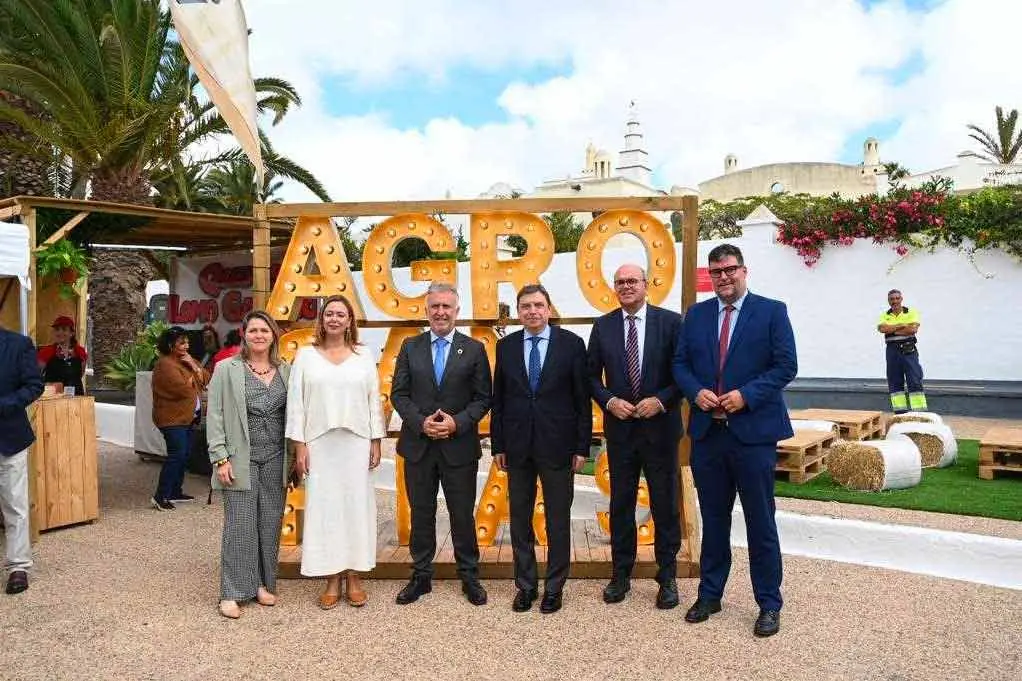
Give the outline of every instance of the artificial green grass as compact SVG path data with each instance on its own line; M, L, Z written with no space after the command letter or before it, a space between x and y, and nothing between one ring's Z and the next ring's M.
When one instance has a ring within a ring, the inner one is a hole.
M1022 477L1017 474L1001 474L993 480L983 480L978 477L979 442L975 440L958 440L958 461L952 466L942 469L923 469L920 485L909 489L874 492L860 492L848 490L835 483L827 472L803 484L777 481L775 487L776 496L958 514L1021 521L1022 517Z

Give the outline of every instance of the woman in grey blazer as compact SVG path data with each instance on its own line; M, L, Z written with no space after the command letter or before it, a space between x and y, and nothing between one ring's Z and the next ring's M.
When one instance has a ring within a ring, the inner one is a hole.
M286 475L286 446L284 433L289 366L279 358L279 328L266 312L257 309L247 314L242 322L242 343L240 354L218 363L208 389L207 432L210 459L214 466L212 487L223 491L225 515L223 529L221 565L221 597L218 611L226 618L237 619L241 613L239 602L255 600L261 605L271 606L276 603L275 584Z

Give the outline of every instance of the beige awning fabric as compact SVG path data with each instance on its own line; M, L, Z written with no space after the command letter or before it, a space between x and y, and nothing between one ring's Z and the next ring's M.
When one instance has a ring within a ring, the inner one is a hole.
M207 0L170 0L169 5L180 42L189 61L212 100L256 170L258 187L263 187L264 170L258 134L256 94L249 63L248 28L241 0L220 0L214 3Z

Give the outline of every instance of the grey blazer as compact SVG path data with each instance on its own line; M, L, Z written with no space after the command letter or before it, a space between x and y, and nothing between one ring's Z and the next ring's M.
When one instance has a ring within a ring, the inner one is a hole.
M208 397L206 423L206 434L210 461L214 462L230 456L235 482L227 490L250 490L250 450L245 392L245 373L244 360L238 355L218 362L208 388ZM277 367L284 385L288 385L290 366L284 361ZM218 479L214 469L211 484L213 489L225 489ZM282 484L286 485L289 468L286 460ZM286 448L286 439L282 444Z

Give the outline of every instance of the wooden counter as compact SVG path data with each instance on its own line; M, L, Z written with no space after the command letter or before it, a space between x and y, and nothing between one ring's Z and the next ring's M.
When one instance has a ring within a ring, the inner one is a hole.
M33 533L63 526L96 520L98 516L98 465L94 397L60 397L39 400L33 406L32 422L37 441L30 449L29 484L30 510Z

